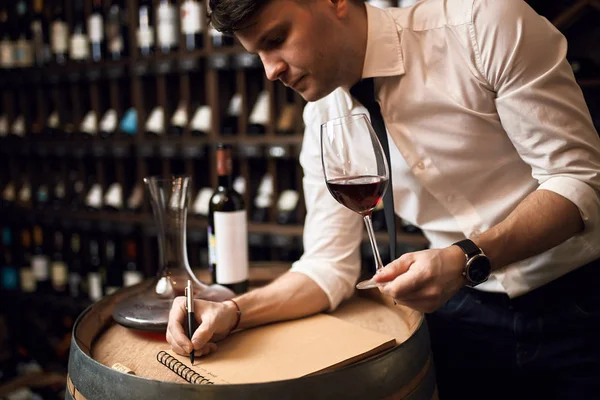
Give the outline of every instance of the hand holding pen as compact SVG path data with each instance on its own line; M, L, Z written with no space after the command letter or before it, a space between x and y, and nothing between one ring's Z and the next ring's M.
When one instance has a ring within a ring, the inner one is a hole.
M193 290L191 280L187 280L187 287L185 288L186 306L188 321L188 337L191 342L194 331L194 323L195 319L194 312L194 305ZM192 366L194 362L194 350L193 348L189 355Z

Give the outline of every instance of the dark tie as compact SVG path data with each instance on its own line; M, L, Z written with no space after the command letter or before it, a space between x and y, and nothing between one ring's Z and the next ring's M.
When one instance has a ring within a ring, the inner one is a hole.
M384 121L381 112L379 104L375 101L374 82L373 78L368 78L360 81L350 89L350 94L365 107L367 108L371 118L371 122L384 151L387 160L389 172L389 180L388 187L383 198L385 219L390 242L390 254L391 260L395 260L396 238L395 216L393 196L392 179L392 166L390 158L389 144Z

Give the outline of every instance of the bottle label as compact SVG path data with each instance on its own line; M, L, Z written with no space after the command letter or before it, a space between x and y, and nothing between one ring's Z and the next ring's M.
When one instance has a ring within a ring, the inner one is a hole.
M66 23L61 21L56 21L52 23L51 32L51 46L53 54L64 54L68 52L68 27Z
M109 52L114 53L119 53L123 52L124 46L123 41L123 37L119 35L120 36L115 36L110 39L108 43L108 48Z
M55 289L60 289L65 287L68 281L67 267L65 263L61 261L57 261L52 263L51 268L51 280L52 284Z
M216 239L211 226L208 226L208 235L209 255L208 253L209 259L209 265L217 264L216 241Z
M27 267L23 267L20 269L21 287L22 291L26 293L31 293L36 291L37 287L37 282L34 274L31 268Z
M152 28L150 27L139 27L141 28L137 30L137 38L138 46L139 48L143 48L152 47L154 43L154 32Z
M88 19L88 32L89 38L92 43L97 42L102 42L104 39L104 34L103 19L101 15L97 14L92 14Z
M24 39L20 39L16 42L15 49L15 64L22 67L30 67L33 63L33 52L32 43L29 41Z
M247 280L249 275L248 252L247 227L247 219L245 210L231 212L214 212L214 229L216 256L216 277L217 283L224 284L231 284L241 282Z
M177 14L175 6L168 4L160 4L157 10L157 38L159 46L172 47L176 45L177 41Z
M185 34L196 34L202 31L204 21L201 15L201 6L197 1L187 0L182 4L181 9L182 31Z
M11 266L4 266L2 269L2 284L4 289L9 290L14 290L18 289L18 271L15 267Z
M88 273L89 296L92 301L99 301L102 297L102 283L100 274L95 272Z
M13 43L9 40L2 40L0 43L0 67L5 68L12 68L14 65L14 52Z
M89 49L88 40L87 36L80 34L75 34L71 36L70 51L70 55L73 60L85 60L89 58Z
M34 256L31 258L32 268L34 276L37 281L44 281L48 280L49 276L49 263L47 257L42 255L43 256Z

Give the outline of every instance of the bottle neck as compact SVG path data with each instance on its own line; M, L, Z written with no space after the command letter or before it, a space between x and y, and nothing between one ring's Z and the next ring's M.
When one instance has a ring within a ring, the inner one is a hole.
M218 178L218 186L221 187L229 189L232 187L232 179L231 175L219 175Z

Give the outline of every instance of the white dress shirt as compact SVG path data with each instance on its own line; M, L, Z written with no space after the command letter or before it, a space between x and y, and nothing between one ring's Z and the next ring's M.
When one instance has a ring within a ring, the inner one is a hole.
M433 248L446 247L463 238L478 235L505 219L526 196L538 189L551 190L572 201L579 209L585 224L584 231L547 252L510 265L493 273L489 281L476 287L481 290L503 292L512 297L522 295L600 256L600 174L600 140L594 128L581 91L565 58L567 43L562 34L521 0L429 0L408 8L379 9L366 4L368 19L368 38L363 78L375 77L376 91L390 139L395 212L405 220L421 228ZM362 217L337 203L326 189L320 158L320 124L337 117L367 110L353 100L346 89L339 88L327 97L306 106L304 113L306 128L300 160L305 174L303 181L307 210L304 234L305 253L291 268L311 277L328 295L332 309L352 293L360 271L359 246L362 233Z

